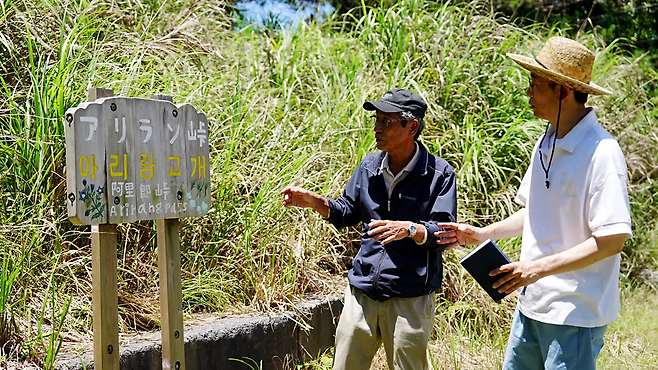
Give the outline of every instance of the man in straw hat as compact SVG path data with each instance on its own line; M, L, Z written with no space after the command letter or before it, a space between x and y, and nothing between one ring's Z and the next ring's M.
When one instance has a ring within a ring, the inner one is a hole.
M336 227L362 225L362 235L359 249L348 272L349 284L345 291L345 299L335 336L336 349L333 370L355 370L368 369L377 350L383 343L389 368L399 370L421 370L430 368L427 355L428 341L431 335L434 310L433 292L442 286L442 248L437 244L433 233L438 231L437 222L456 221L456 196L455 173L446 161L430 153L418 140L423 127L427 106L423 98L407 90L391 89L379 101L365 101L363 109L375 112L373 128L378 151L368 154L354 171L341 196L333 199L296 187L288 187L282 191L285 206L312 208Z
M589 94L608 95L609 91L591 82L594 54L578 42L563 37L552 37L536 57L508 54L517 64L530 71L531 82L527 91L535 117L549 121L546 131L536 144L515 200L523 208L506 219L482 228L464 224L439 224L446 230L436 233L437 237L461 244L473 244L489 239L497 239L523 235L520 261L502 266L489 274L500 277L494 285L500 292L519 292L518 306L514 316L504 362L503 369L594 369L597 357L602 347L606 326L614 320L620 308L618 283L621 253L625 239L631 236L631 223L627 189L627 173L624 156L617 142L598 122L594 109L585 106Z

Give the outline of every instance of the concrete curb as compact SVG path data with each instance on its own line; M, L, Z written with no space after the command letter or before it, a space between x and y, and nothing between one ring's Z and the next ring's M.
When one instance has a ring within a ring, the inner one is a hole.
M209 323L185 327L186 370L243 369L260 369L262 364L262 369L288 369L299 363L313 359L326 350L334 345L334 334L343 303L338 297L306 301L297 306L297 311L265 316L249 316L222 318ZM120 364L121 370L162 370L161 355L160 332L148 334L139 339L122 346ZM86 353L79 358L66 360L57 363L56 370L74 370L93 369L93 353Z

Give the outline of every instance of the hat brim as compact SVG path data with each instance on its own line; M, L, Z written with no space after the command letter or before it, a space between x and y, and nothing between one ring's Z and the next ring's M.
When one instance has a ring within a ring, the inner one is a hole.
M404 111L405 109L399 107L388 102L384 101L367 101L363 104L363 108L368 111L372 111L377 110L386 113L398 113Z
M535 73L545 78L562 85L567 86L577 91L593 95L611 95L612 92L592 82L587 84L572 78L550 70L543 67L533 58L522 55L510 53L506 55L518 64L532 73Z

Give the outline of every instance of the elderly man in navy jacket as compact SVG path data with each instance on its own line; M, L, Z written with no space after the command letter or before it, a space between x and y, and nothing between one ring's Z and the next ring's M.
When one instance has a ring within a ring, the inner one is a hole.
M355 171L340 197L332 199L298 187L289 187L283 190L283 205L312 208L337 227L351 226L360 223L364 226L361 243L348 274L349 285L346 290L344 306L337 329L334 369L367 369L379 346L383 343L390 369L428 369L427 344L431 333L434 308L433 292L441 287L442 275L442 247L434 234L438 231L437 222L454 221L456 217L456 190L454 169L444 160L431 154L418 140L423 127L427 105L421 97L404 89L389 90L379 101L368 101L363 104L364 109L377 112L374 128L378 151L367 155Z

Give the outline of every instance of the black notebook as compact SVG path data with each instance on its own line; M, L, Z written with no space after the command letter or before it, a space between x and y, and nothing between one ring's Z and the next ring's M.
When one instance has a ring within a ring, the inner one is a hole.
M486 240L477 247L466 256L460 260L460 263L478 283L492 298L495 302L500 302L507 294L499 292L492 288L493 283L502 276L489 276L489 272L503 265L510 263L509 259L500 249L496 242L492 240Z

